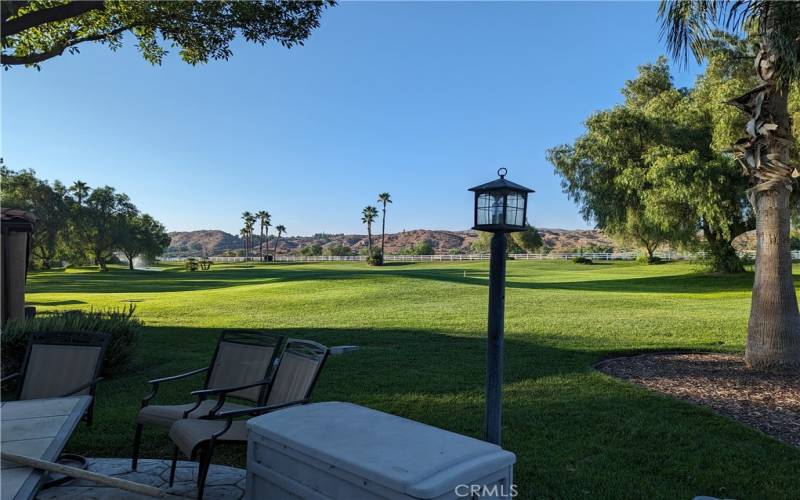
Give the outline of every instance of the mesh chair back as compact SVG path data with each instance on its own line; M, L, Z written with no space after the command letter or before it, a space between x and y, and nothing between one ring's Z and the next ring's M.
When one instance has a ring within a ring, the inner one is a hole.
M310 396L328 353L327 347L312 341L304 340L290 339L283 354L268 395L267 405L277 405L302 400Z
M229 330L223 332L218 344L206 385L209 389L240 386L254 383L266 378L271 370L283 340L283 337L260 331ZM229 393L229 396L247 400L258 404L262 403L266 391L265 387L256 387L235 392Z
M92 332L56 332L52 333L33 333L27 352L19 396L20 400L67 396L80 387L90 383L99 377L106 348L110 338L108 334ZM75 394L90 394L90 387Z

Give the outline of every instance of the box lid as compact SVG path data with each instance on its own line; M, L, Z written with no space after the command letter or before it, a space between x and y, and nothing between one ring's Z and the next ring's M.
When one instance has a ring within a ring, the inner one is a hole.
M272 441L308 455L327 464L342 469L393 490L417 498L432 498L453 490L458 484L466 484L516 463L516 456L496 445L403 418L349 403L327 402L293 407L250 419L247 424L250 431Z

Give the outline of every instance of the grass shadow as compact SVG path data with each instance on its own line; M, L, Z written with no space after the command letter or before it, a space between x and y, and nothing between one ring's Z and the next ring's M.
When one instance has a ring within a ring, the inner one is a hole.
M488 286L487 271L470 268L414 267L417 263L394 263L372 268L355 268L350 266L294 264L281 264L258 264L245 267L226 267L199 272L188 272L176 269L168 269L158 273L132 271L115 269L105 273L95 272L67 273L60 271L45 271L30 274L28 282L28 291L32 293L99 293L172 292L215 289L229 287L300 281L369 279L396 277L480 286ZM695 272L675 275L605 279L590 279L570 281L524 281L510 272L505 283L508 288L539 290L562 290L637 293L671 293L746 292L752 290L753 272L725 275ZM800 282L800 275L793 276Z

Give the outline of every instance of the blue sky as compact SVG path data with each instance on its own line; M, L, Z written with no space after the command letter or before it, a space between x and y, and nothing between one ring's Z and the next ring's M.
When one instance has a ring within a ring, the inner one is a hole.
M241 211L266 209L295 236L323 232L363 232L358 212L381 192L389 191L394 201L387 218L387 232L418 228L463 229L470 227L472 199L466 188L493 179L498 166L508 167L510 180L535 188L529 207L529 221L538 227L590 228L561 190L556 176L545 158L545 149L580 136L584 119L592 112L620 102L619 88L636 73L636 67L665 53L658 36L657 3L342 3L324 14L321 26L302 47L256 46L236 42L232 59L191 67L172 55L158 68L145 63L130 42L115 54L103 45L83 46L79 55L67 55L45 62L40 71L17 67L2 74L2 155L10 168L34 168L42 178L112 186L130 195L139 208L164 222L169 230L218 229L238 233ZM677 85L691 85L697 68L674 68Z

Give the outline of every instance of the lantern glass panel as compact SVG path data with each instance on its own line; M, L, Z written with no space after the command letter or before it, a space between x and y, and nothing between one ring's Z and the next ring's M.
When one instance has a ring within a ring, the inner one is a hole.
M506 225L515 226L523 226L524 224L525 199L522 195L515 193L510 193L507 197L507 202L506 219L505 221Z
M477 225L493 225L502 224L503 220L503 194L496 194L484 193L479 195L477 203Z

